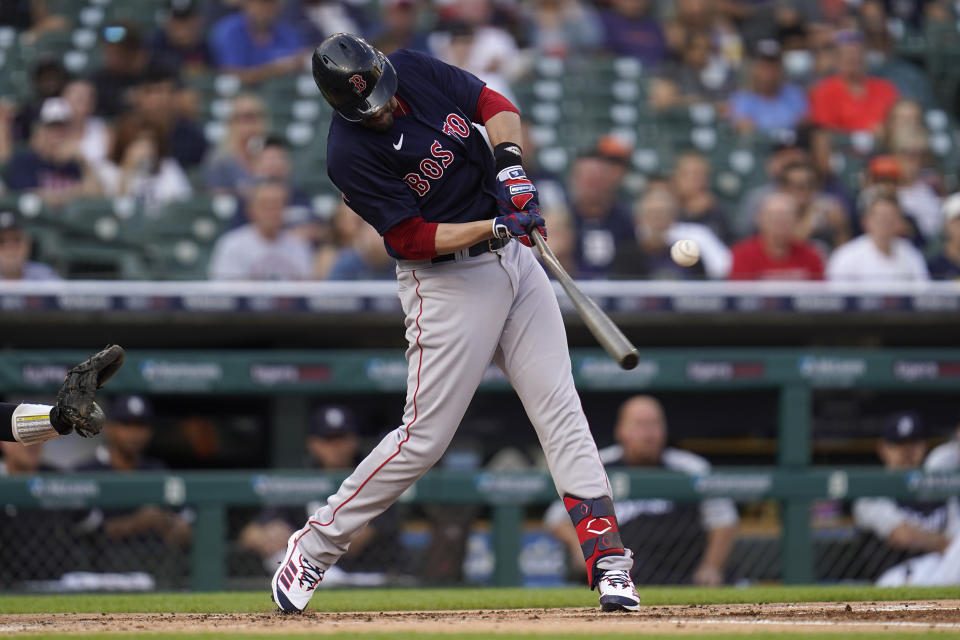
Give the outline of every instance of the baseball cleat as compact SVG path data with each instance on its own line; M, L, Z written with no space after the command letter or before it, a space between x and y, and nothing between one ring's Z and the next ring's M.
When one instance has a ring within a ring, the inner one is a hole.
M628 572L623 570L607 570L602 573L597 586L600 594L599 600L603 611L640 611L640 599L637 591Z
M281 611L288 613L300 613L306 608L317 586L323 578L324 571L311 563L301 552L298 546L299 539L303 536L303 531L297 531L289 538L286 552L283 560L271 580L271 598Z

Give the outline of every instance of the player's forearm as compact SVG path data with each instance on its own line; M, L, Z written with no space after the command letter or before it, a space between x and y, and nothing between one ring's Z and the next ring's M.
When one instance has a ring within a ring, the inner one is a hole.
M706 545L700 567L707 567L718 570L722 570L726 564L737 535L737 527L732 526L728 527L720 527L712 529L708 532Z
M893 530L887 539L887 543L894 547L913 551L932 552L941 552L951 543L948 537L936 532L931 532L905 524L901 524Z
M517 113L509 111L501 111L487 120L485 126L492 146L496 147L498 144L509 142L519 145L522 141L522 130L520 117Z
M466 223L442 223L437 226L435 238L435 250L438 255L448 254L485 240L489 240L493 238L492 224L490 219Z

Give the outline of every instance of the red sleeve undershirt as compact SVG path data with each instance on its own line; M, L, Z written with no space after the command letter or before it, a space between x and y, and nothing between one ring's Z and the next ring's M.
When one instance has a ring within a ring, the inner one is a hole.
M384 236L388 244L403 258L415 260L429 259L436 256L435 241L438 224L426 222L420 215L402 221L389 229ZM504 96L484 86L479 95L473 121L482 124L495 115L504 111L519 113L518 109Z

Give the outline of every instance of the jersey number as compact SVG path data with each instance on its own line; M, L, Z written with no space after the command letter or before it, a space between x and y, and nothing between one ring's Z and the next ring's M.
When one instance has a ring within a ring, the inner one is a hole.
M430 184L427 179L436 180L442 177L445 169L453 162L454 155L451 151L444 149L436 139L432 144L430 150L433 157L421 160L419 168L423 175L411 172L404 176L404 182L420 197L424 196L430 189Z

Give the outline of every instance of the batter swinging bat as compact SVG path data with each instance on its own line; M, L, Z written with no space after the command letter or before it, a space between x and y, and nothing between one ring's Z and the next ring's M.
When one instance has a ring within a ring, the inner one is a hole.
M574 305L587 327L607 353L617 361L621 368L629 371L638 365L638 354L637 350L614 323L597 305L592 299L582 292L557 259L538 230L534 230L530 235L538 250L543 261L552 274L556 277Z

